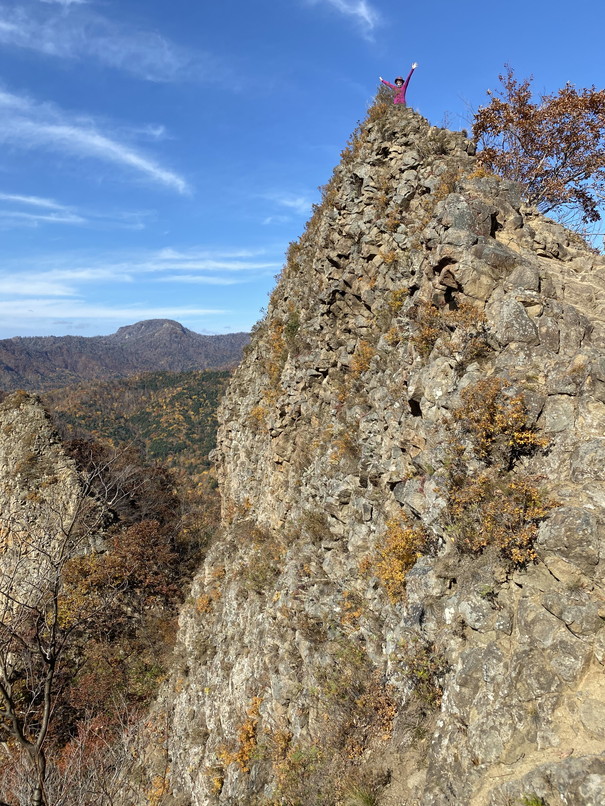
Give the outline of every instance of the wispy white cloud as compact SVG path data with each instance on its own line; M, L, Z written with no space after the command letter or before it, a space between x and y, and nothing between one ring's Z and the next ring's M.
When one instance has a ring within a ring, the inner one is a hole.
M328 6L346 16L351 18L357 23L364 35L370 37L381 21L380 13L366 0L306 0L310 5L321 5Z
M263 225L285 224L291 221L293 216L308 216L311 211L313 202L309 196L286 192L277 191L263 194L261 198L271 202L281 208L285 208L289 214L277 213L272 213L261 220Z
M163 260L197 260L214 259L220 256L221 258L226 259L242 258L242 259L259 257L267 253L265 249L243 249L227 250L205 249L191 249L187 251L167 247L160 250L156 253L157 258Z
M7 225L11 227L19 224L28 225L37 225L41 223L62 224L85 224L87 220L76 214L72 213L55 213L39 214L26 212L0 209L0 228L6 228Z
M310 212L312 205L311 199L305 196L283 193L275 193L273 194L267 194L266 198L270 199L280 206L284 207L300 215L306 215Z
M69 208L53 200L34 196L28 196L4 193L0 192L0 202L12 202L55 210L68 210Z
M235 251L195 250L187 251L167 249L155 252L151 251L116 255L111 254L89 257L70 254L59 255L51 259L28 259L26 265L19 261L5 261L0 272L0 290L18 297L31 295L37 292L40 296L59 297L87 297L87 286L111 283L114 287L118 284L148 281L166 283L184 283L228 286L248 281L260 275L273 274L282 264L276 260L258 260L259 252L245 250ZM38 266L33 272L29 267L32 262ZM33 288L44 289L34 293Z
M226 314L226 309L205 308L192 306L149 307L135 304L128 306L95 304L80 300L52 299L31 297L18 301L0 301L0 317L8 316L12 319L20 317L32 317L36 319L117 320L121 319L130 322L146 319L159 318L182 318Z
M75 60L94 60L106 66L129 72L143 79L158 82L169 82L185 80L214 80L215 76L224 75L224 69L218 69L217 60L209 54L191 52L156 32L129 30L92 9L89 4L80 0L44 0L40 3L30 0L22 0L12 4L0 3L0 43L33 51L52 57Z
M100 130L100 124L89 118L71 115L53 104L37 102L25 96L19 96L0 88L0 110L3 116L3 124L0 130L0 141L19 149L41 148L82 158L89 158L116 165L144 176L149 180L183 194L190 191L185 178L164 167L151 157L130 144L119 140L112 134Z
M42 223L79 225L87 223L87 219L70 208L53 200L34 196L26 196L15 194L0 193L0 228L5 229L20 226L36 226ZM2 208L2 204L7 202L43 211L41 212L29 212L20 210Z
M287 223L291 221L291 216L285 215L272 215L264 218L261 222L263 226L266 226L274 224L283 224Z
M4 271L0 273L0 293L20 298L35 295L39 297L58 297L81 298L85 292L84 288L86 284L110 282L114 284L118 282L132 282L134 277L123 271L117 271L111 268L99 267L97 268L76 268L54 269L38 271Z
M42 224L65 224L83 226L98 229L123 229L136 230L145 229L146 221L153 215L148 211L130 211L108 212L78 209L60 203L55 200L36 196L0 192L0 229L6 230L17 227L38 226ZM25 210L15 208L25 207Z
M194 249L187 251L165 248L152 255L147 259L137 264L147 272L176 271L223 271L230 272L253 271L275 271L281 267L281 261L266 259L266 252L262 250L214 250Z
M40 0L40 2L50 4L58 4L64 6L76 5L80 5L87 4L89 0Z
M18 276L0 277L0 294L7 296L19 297L35 295L41 297L68 297L75 296L73 289L68 285L41 277L27 276L27 287L25 287L23 278ZM14 299L10 304L14 304Z

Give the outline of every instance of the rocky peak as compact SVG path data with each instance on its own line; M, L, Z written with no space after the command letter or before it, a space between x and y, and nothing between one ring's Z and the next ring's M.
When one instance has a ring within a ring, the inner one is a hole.
M159 707L166 720L166 789L175 804L334 804L353 803L494 806L517 803L596 806L605 801L605 641L603 597L605 574L605 262L572 233L523 204L520 188L477 167L473 143L462 134L433 127L413 111L376 104L346 150L302 238L292 247L271 301L222 404L217 455L223 499L224 534L213 544L181 616L177 666Z
M117 342L123 342L151 338L169 338L190 335L194 337L197 335L176 321L167 319L152 319L138 322L132 325L120 327L118 331L107 338Z

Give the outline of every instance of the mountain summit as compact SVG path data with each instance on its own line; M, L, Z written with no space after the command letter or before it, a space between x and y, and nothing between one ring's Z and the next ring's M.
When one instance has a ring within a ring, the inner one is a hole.
M16 389L43 390L88 380L123 377L143 372L164 370L177 372L198 369L231 367L240 360L242 348L249 340L249 334L202 335L186 328L178 322L167 319L152 319L122 327L115 333L107 336L20 337L0 340L0 389L7 391Z
M186 328L178 322L170 319L152 319L150 320L144 320L131 325L120 327L116 333L111 335L106 338L114 342L124 342L139 338L168 339L183 337L194 337L200 335Z

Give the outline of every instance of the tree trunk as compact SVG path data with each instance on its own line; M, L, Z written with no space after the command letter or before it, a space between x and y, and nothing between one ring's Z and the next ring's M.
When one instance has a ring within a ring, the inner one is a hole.
M44 794L44 787L46 775L46 761L44 751L40 749L34 750L32 759L34 764L35 774L36 779L32 796L32 806L46 806L46 800Z

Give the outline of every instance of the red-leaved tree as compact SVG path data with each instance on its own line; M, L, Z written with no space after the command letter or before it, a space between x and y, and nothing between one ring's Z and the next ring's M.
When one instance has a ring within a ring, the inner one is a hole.
M476 113L472 131L480 146L479 161L489 170L525 185L527 200L544 213L554 213L556 217L570 225L600 220L599 207L605 199L605 90L597 90L594 86L579 90L569 83L554 93L541 96L534 102L531 86L532 78L518 81L512 69L507 67L506 74L498 76L503 88L496 94L490 93L490 102Z

